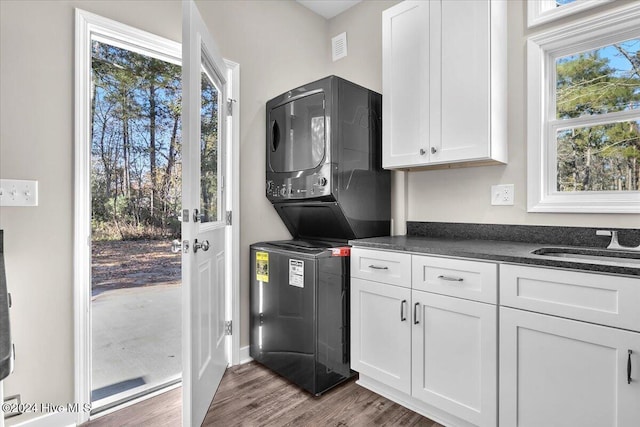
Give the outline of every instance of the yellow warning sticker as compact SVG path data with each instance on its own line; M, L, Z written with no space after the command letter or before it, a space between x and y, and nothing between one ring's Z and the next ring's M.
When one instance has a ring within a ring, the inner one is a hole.
M269 254L266 252L256 252L256 279L263 282L268 283L269 281Z

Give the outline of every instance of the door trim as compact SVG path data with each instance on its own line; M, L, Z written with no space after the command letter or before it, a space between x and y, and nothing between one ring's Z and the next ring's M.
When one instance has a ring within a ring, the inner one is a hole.
M228 72L227 80L229 97L233 100L231 104L232 111L228 117L231 122L227 150L229 162L227 170L227 176L232 181L226 190L227 204L232 213L231 238L227 240L227 287L227 309L227 317L233 321L233 331L231 338L230 354L228 360L233 365L240 364L240 325L240 230L239 224L240 216L240 175L239 170L240 148L240 64L224 59Z
M91 403L91 291L87 284L91 282L91 221L90 150L89 143L91 136L90 100L91 40L93 36L117 46L181 65L181 43L176 42L89 12L75 8L75 50L74 67L75 71L74 160L74 250L73 269L74 321L74 394L76 403ZM237 365L240 360L240 325L239 256L240 252L239 225L239 104L240 97L239 81L239 64L224 60L230 70L228 77L230 82L232 98L236 100L232 121L230 143L230 163L231 191L227 192L236 223L230 227L231 236L226 278L228 291L227 314L233 321L236 333L232 335L230 362ZM78 425L89 420L90 413L78 412L76 419Z

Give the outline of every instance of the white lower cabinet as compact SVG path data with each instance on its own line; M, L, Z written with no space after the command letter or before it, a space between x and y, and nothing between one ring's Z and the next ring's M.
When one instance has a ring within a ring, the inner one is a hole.
M410 309L411 289L353 278L351 278L351 367L362 375L366 375L404 393L411 393L411 318Z
M359 384L449 427L578 427L639 427L640 422L640 279L636 278L538 267L505 264L377 250L365 250L353 247L351 262L351 367L360 373Z
M636 427L640 425L640 333L514 309L500 307L500 425L512 427L565 426L596 427Z
M351 367L360 373L360 384L438 422L447 426L497 426L497 305L412 289L403 286L351 277ZM411 261L441 269L448 260L434 257L428 260L422 257ZM475 271L476 266L461 259L459 267L465 271ZM352 264L362 255L355 247L352 251ZM386 252L378 251L378 257L384 262ZM386 253L396 257L396 253Z
M414 315L412 337L412 382L411 393L413 397L478 426L495 426L497 421L497 307L493 305L423 292L413 290L412 295L412 303L415 310Z
M619 276L518 265L500 265L500 378L499 391L500 425L512 427L563 426L598 427L640 427L640 278Z

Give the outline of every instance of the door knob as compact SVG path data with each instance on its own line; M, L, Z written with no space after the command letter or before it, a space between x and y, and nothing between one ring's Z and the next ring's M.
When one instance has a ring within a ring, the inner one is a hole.
M195 253L200 249L201 249L206 252L209 249L210 245L207 239L199 243L197 239L195 239L193 247Z

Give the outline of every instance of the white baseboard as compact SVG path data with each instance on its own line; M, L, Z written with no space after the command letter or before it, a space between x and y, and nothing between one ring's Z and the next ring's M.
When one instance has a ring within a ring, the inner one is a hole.
M245 364L250 362L253 360L250 356L250 346L240 347L239 362L239 364Z
M27 417L34 414L25 414L4 420L6 427L71 427L76 426L77 413L69 412L55 412L51 413L43 414L35 417L32 416L28 418Z

